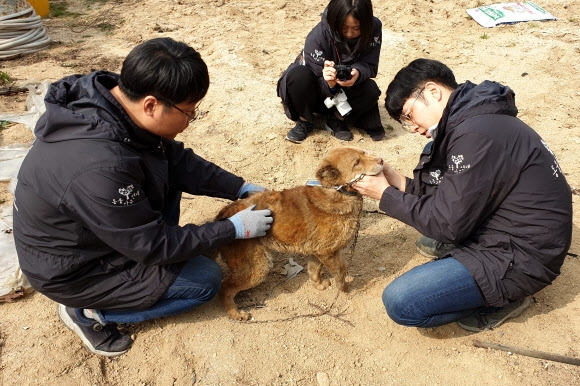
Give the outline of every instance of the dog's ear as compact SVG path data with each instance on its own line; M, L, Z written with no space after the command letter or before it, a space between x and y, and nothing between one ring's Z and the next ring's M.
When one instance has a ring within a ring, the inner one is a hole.
M335 167L329 164L322 165L317 171L316 174L317 179L324 185L335 185L339 184L339 179L341 175L340 171Z

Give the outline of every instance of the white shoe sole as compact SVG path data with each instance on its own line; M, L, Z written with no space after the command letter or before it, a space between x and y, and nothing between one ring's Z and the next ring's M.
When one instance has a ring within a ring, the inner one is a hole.
M66 306L59 304L57 306L57 314L61 320L67 327L78 335L81 339L85 347L91 352L95 354L110 357L115 357L126 353L129 349L119 352L107 352L95 349L90 343L87 339L82 332L80 328L71 318L66 311Z
M285 139L291 142L296 144L300 144L304 142L304 140L299 141L291 139L287 136L286 135Z
M437 257L437 256L429 254L430 253L425 252L419 248L417 246L417 252L423 256L432 259L436 259Z

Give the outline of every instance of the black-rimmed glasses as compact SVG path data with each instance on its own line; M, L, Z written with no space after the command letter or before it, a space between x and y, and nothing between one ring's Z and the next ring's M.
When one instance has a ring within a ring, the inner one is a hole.
M415 124L412 119L410 115L415 103L418 99L425 89L425 87L423 87L418 93L415 98L415 99L411 105L407 110L405 113L401 114L400 118L399 119L405 129L408 129L410 126Z
M159 100L174 108L188 117L188 124L189 124L197 119L199 115L198 112L199 105L201 104L201 100L195 107L194 110L193 115L185 112L174 104L165 99L161 98L156 98Z

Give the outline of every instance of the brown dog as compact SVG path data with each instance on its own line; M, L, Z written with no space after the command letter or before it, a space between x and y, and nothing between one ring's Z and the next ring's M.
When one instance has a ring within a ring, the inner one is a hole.
M245 199L236 201L223 208L217 216L216 220L227 218L248 207L255 204L256 210L269 208L275 221L265 237L249 239L239 239L220 249L221 256L229 268L230 273L223 281L219 295L222 305L232 319L246 321L252 316L247 312L238 310L233 298L241 291L255 287L264 281L272 265L270 251L297 253L317 258L308 261L308 274L318 290L326 289L331 283L320 278L323 264L331 272L338 287L343 291L347 291L348 285L345 280L346 274L346 267L340 256L340 250L347 246L357 232L359 217L362 207L362 196L351 187L352 183L363 175L377 175L382 169L383 159L354 147L342 147L331 150L324 158L316 170L316 177L322 186L300 186L280 191L267 191L255 194Z

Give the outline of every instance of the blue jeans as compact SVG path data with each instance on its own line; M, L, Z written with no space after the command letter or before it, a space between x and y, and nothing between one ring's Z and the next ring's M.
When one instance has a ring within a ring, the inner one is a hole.
M133 323L140 322L151 319L169 316L188 311L211 300L218 292L221 284L222 274L220 266L213 260L203 256L197 256L187 262L175 280L162 297L154 304L149 308L142 310L99 310L98 314L102 321L113 323Z
M430 262L414 268L397 278L386 287L382 295L382 299L389 317L397 323L405 326L422 327L434 327L443 325L463 319L483 310L485 303L478 287L468 269L454 258L450 257ZM484 310L491 311L491 307Z

